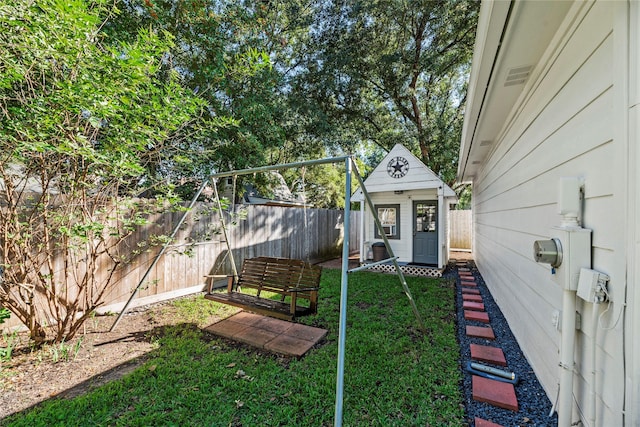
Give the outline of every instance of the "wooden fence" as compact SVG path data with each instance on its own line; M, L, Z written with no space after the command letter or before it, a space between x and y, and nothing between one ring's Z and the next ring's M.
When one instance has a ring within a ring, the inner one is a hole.
M451 250L472 250L472 210L450 210L450 246Z
M245 258L267 256L303 259L313 263L336 256L340 256L344 238L343 233L344 211L337 210L292 208L271 206L237 205L234 215L225 214L230 244L238 269ZM145 281L131 307L137 306L202 291L205 283L205 276L215 274L232 274L232 266L220 225L219 213L212 203L198 203L189 214L169 248L156 264ZM183 211L153 214L148 225L141 228L125 242L129 251L144 249L130 263L116 271L112 285L99 312L119 311L132 293L160 250L160 246L145 248L151 236L169 235L182 216ZM355 251L359 249L360 212L352 211L350 231L350 250ZM11 318L3 327L17 326L15 319ZM102 274L107 275L111 268L105 262ZM241 210L245 210L244 219L238 217Z
M233 214L225 214L225 221L228 225L228 236L235 263L238 269L246 257L266 256L303 259L314 263L340 254L342 246L344 212L338 210L293 208L287 207L248 205L237 205ZM199 203L193 209L177 235L174 243L154 267L139 294L138 299L148 302L148 297L165 294L170 297L175 294L192 293L194 286L201 289L207 275L224 275L233 273L231 261L220 225L219 214L212 204ZM121 272L122 276L113 287L109 304L121 303L127 299L156 255L158 248L138 257ZM151 233L168 235L179 220L182 212L164 213L153 220L151 229L141 230L133 241L145 241ZM352 212L351 220L350 247L355 251L359 246L359 212Z

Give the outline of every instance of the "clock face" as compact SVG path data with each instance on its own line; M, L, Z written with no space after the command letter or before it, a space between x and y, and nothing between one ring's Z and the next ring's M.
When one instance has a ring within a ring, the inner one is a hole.
M409 164L408 160L400 156L392 158L389 162L387 166L387 171L390 176L394 178L401 178L406 175L409 169Z

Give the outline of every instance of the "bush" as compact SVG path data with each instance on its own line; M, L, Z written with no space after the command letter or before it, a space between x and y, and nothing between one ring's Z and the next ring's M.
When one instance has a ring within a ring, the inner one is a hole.
M126 43L109 39L102 31L104 19L116 13L114 2L102 0L20 0L0 3L0 140L3 146L0 161L0 207L0 266L4 273L0 286L0 305L9 310L29 329L31 338L37 346L49 340L58 343L71 339L86 319L101 305L109 290L114 271L130 260L132 253L121 248L125 238L145 225L148 206L135 197L156 183L148 173L157 153L184 138L184 128L194 129L200 124L206 108L204 102L181 84L180 76L167 59L173 43L171 36L146 29L139 31L136 39Z

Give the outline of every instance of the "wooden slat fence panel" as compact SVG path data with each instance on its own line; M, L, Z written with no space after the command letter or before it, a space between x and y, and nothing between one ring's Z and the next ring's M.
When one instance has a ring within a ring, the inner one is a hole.
M450 246L451 250L459 249L468 250L472 249L472 210L453 210L449 212L450 224Z
M264 256L301 259L313 263L332 256L340 256L343 239L342 227L344 212L336 210L291 208L270 206L235 206L236 212L244 208L247 213L246 219L229 226L229 237L236 265L240 267L245 258ZM205 274L229 274L233 271L221 230L218 213L212 203L198 203L190 214L170 247L151 272L136 298L150 297L165 294L168 298L181 290L205 283ZM167 212L151 215L149 224L143 227L123 243L119 249L121 253L128 254L135 250L141 251L130 263L116 270L112 286L105 298L105 307L121 305L128 299L161 247L144 245L153 235L169 235L183 212ZM350 247L355 251L359 246L360 212L354 211L351 220ZM101 276L106 278L113 266L110 261L102 260ZM2 327L18 326L13 318ZM224 215L228 224L232 222L229 214ZM75 288L72 284L68 284L70 290Z

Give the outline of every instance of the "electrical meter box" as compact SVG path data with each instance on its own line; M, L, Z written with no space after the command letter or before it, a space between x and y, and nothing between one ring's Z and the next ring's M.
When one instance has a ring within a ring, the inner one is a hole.
M591 230L577 227L573 228L561 227L554 227L551 232L553 238L560 240L562 243L562 263L556 270L554 276L554 280L564 289L575 291L578 289L578 282L581 268L591 268Z
M553 268L560 266L563 258L562 245L559 239L555 238L550 240L543 240L535 241L533 246L534 254L534 258L536 262L550 264Z

